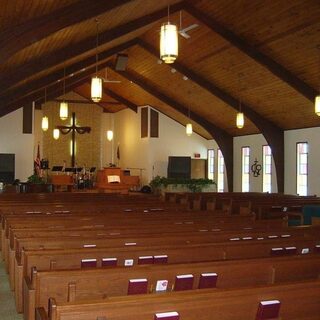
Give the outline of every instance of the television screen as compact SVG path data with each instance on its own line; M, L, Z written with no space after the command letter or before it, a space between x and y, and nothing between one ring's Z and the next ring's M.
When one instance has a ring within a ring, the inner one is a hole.
M14 181L15 177L15 154L7 154L1 153L0 156L0 181L3 182L11 184Z
M191 157L179 156L169 156L168 161L168 178L175 178L190 179L191 177Z

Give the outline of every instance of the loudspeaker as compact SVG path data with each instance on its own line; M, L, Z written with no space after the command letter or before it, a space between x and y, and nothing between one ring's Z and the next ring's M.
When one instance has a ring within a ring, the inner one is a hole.
M115 64L115 70L120 71L125 71L127 66L128 59L128 55L123 53L118 53L116 57Z

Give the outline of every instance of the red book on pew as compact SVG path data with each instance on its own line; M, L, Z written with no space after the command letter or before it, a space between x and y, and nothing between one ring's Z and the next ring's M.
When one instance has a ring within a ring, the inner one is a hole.
M154 263L157 264L163 264L168 263L168 256L166 255L155 255L154 258Z
M284 248L272 248L271 251L271 255L274 256L280 256L284 254L285 252Z
M284 248L285 252L285 254L296 254L297 252L297 247L293 246L291 247L286 247Z
M93 267L91 268L96 267L97 267L97 259L82 259L81 262L81 268L85 268L89 267L87 268Z
M154 260L153 256L140 256L138 259L138 264L140 265L149 264L153 264Z
M154 320L179 320L179 316L178 312L164 312L162 313L156 313L154 317Z
M281 304L279 300L270 300L266 301L261 301L259 305L257 313L256 320L265 320L278 319L279 315L280 308L280 304Z
M129 280L128 291L128 295L139 294L145 294L147 293L148 283L147 279L131 279Z
M200 275L199 284L198 288L201 289L210 288L214 288L216 287L217 279L217 273L203 273Z
M177 275L175 280L174 291L176 291L191 290L193 287L193 282L194 278L192 274L187 274L183 275Z
M117 266L117 258L102 258L101 262L101 266L103 267L110 266Z

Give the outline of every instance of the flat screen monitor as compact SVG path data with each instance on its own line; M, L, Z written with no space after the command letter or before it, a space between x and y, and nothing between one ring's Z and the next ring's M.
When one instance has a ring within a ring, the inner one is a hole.
M191 177L191 157L179 156L169 156L168 161L168 178L175 178L190 179Z

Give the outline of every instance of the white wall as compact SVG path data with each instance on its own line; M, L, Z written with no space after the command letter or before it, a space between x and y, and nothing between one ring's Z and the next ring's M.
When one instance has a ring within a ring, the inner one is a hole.
M11 153L15 154L15 179L19 179L22 181L26 181L28 176L33 175L33 169L34 155L36 155L36 150L34 144L34 134L23 134L22 131L23 111L21 107L20 109L5 116L0 118L0 153Z
M296 130L292 130L286 131L284 136L285 146L285 193L296 194L296 143L301 142L308 142L309 149L308 160L308 195L316 195L320 196L320 127L312 128Z
M242 156L241 152L243 147L250 147L250 168L253 163L257 158L258 164L262 165L263 161L263 156L262 151L263 145L269 145L262 134L257 134L255 135L249 135L238 137L234 137L233 141L234 155L234 179L233 183L234 187L234 191L241 192L241 185L242 181L241 176L241 172ZM250 192L262 192L262 170L258 177L254 177L252 173L250 173ZM277 188L276 173L275 166L272 158L272 192L277 192Z

